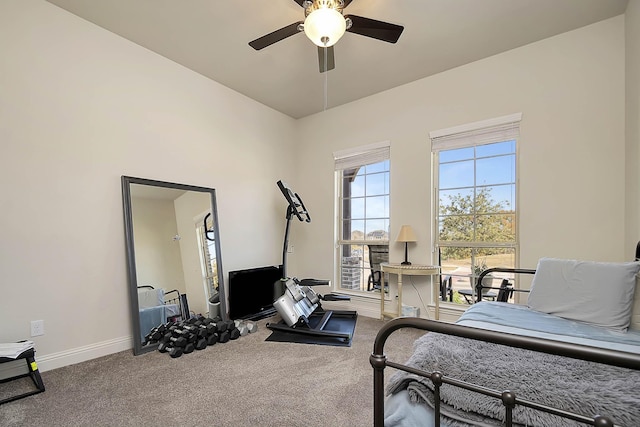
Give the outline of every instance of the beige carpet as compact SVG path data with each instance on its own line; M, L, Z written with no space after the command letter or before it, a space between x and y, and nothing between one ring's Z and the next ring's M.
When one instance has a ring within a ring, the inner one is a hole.
M129 350L90 361L42 373L46 392L0 406L0 425L7 426L348 426L371 426L373 422L373 370L369 362L375 336L383 322L359 316L352 345L348 348L264 341L271 332L265 326L266 322L278 320L273 318L260 321L258 332L224 344L217 344L176 359L156 351L140 356L134 356ZM386 353L390 359L404 362L411 353L414 340L423 333L413 330L396 331L387 342ZM0 400L13 392L22 384L0 383ZM386 379L395 371L388 367Z

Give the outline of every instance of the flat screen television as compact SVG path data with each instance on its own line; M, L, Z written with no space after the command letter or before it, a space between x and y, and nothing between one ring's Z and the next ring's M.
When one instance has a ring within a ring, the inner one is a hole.
M239 319L257 320L274 315L276 312L273 306L273 302L283 294L284 290L279 284L280 280L283 276L283 266L266 266L256 268L233 271L229 272L228 291L229 289L229 312L230 318L234 320Z

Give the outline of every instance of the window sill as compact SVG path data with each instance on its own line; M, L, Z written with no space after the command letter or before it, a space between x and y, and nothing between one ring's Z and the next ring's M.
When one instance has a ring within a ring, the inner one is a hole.
M456 311L460 313L464 313L470 306L469 304L461 304L442 301L440 301L439 306L440 310L444 309L452 311Z

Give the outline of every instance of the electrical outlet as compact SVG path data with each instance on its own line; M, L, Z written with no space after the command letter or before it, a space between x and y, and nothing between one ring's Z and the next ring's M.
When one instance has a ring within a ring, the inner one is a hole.
M42 320L33 320L35 321L31 321L31 337L44 335L44 321Z
M294 253L294 248L293 244L289 244L287 249L287 253Z

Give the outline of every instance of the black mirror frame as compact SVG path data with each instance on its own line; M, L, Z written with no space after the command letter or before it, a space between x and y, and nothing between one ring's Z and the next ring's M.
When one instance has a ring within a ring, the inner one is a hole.
M136 261L134 241L133 223L130 185L135 184L197 192L209 193L211 198L211 212L213 217L217 270L220 299L220 315L224 320L228 320L228 314L220 245L219 228L215 189L211 188L188 185L141 178L126 176L122 175L121 179L123 202L125 239L130 303L130 310L133 327L133 349L134 355L140 355L157 349L157 345L142 345L139 317Z

